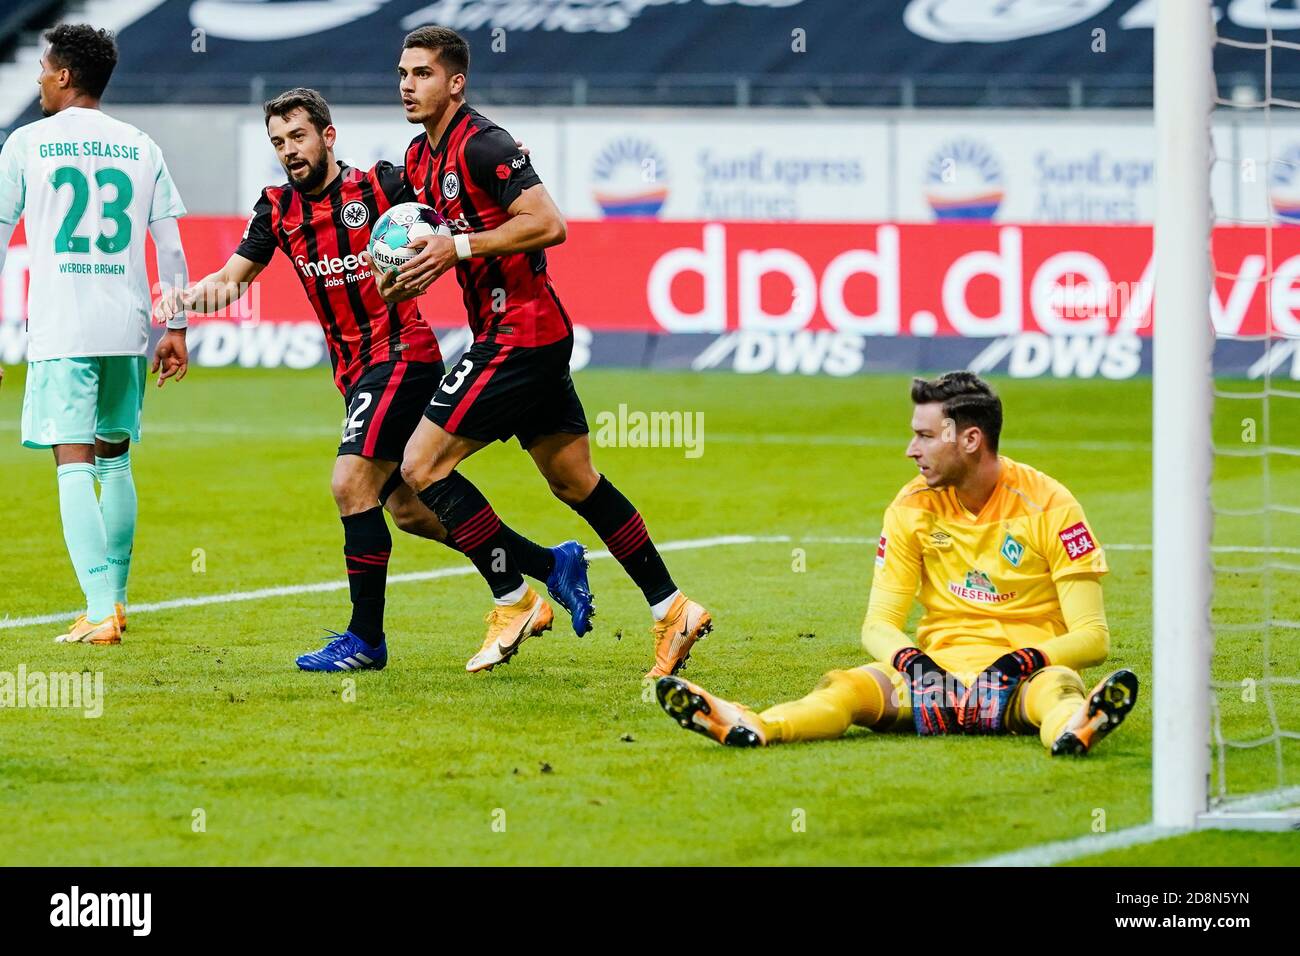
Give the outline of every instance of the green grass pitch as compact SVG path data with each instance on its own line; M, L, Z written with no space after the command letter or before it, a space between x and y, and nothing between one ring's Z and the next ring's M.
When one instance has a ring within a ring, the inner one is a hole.
M610 558L591 563L599 610L596 632L579 641L560 610L555 631L529 643L509 666L471 677L462 668L481 640L487 591L473 574L393 584L389 592L390 667L379 674L299 674L292 659L347 623L346 589L135 613L121 648L64 647L51 640L68 622L0 629L0 671L101 670L106 701L98 720L68 710L0 709L0 841L7 864L951 864L1148 822L1150 799L1150 382L998 381L1008 413L1002 450L1061 479L1077 494L1110 556L1106 593L1114 665L1130 666L1144 678L1144 697L1128 722L1085 761L1051 761L1035 738L922 739L856 730L840 741L749 751L726 750L672 725L640 683L651 658L648 614L639 595ZM865 662L858 641L882 509L914 471L903 457L910 407L903 375L845 379L587 370L576 377L590 416L618 408L704 412L704 455L689 459L681 449L596 448L597 464L635 501L660 544L739 534L786 539L688 548L666 554L677 583L714 612L717 630L697 647L685 676L757 706L804 694L825 670ZM194 370L186 381L147 396L145 441L132 452L141 505L130 598L137 604L343 579L340 527L327 486L343 408L324 371ZM5 533L1 611L9 620L73 610L80 598L62 543L51 455L18 446L23 368L12 367L0 392L0 515ZM1295 633L1223 632L1214 663L1223 734L1241 743L1270 737L1273 722L1300 730L1298 688L1259 682L1266 672L1300 677ZM599 548L587 526L552 497L518 445L493 446L465 467L511 525L547 544L573 537ZM1300 864L1300 836L1206 834L1106 855L1081 863ZM1299 620L1294 574L1264 568L1261 552L1231 551L1215 559L1247 569L1220 575L1215 608L1220 622L1246 624L1266 613ZM1290 740L1231 749L1213 784L1233 794L1300 783L1300 745ZM1245 548L1297 542L1295 517L1221 519L1217 542ZM1260 503L1262 458L1226 458L1216 489L1220 506ZM392 575L464 565L460 556L395 531ZM1258 402L1223 406L1214 426L1221 445L1247 449ZM1273 494L1300 499L1295 459L1271 457ZM1300 423L1273 414L1273 441L1300 446Z

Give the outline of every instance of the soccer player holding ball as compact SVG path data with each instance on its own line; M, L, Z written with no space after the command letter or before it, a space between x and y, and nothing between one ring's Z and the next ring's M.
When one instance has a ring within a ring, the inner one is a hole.
M372 225L395 205L414 200L402 170L382 161L366 172L336 160L333 151L336 134L327 102L314 89L291 89L263 105L268 136L289 181L263 189L239 247L221 270L160 300L156 312L165 318L181 310L213 312L239 300L279 249L290 259L325 333L337 388L344 397L345 415L331 486L341 517L352 610L349 626L320 650L299 656L297 666L310 671L382 669L388 656L383 622L387 573L392 541L383 512L387 508L400 530L456 546L437 519L404 484L398 467L405 445L445 372L437 340L413 301L391 305L380 298L367 254ZM575 629L585 628L592 612L584 552L576 541L545 549L502 525L497 542L527 574L547 583L551 595L573 614Z
M589 523L645 596L654 618L655 659L647 677L674 674L685 662L695 642L712 628L710 613L677 589L636 508L592 463L585 415L568 369L573 345L572 324L549 278L545 249L565 241L565 221L514 138L464 102L470 49L456 31L430 25L406 36L398 68L406 119L425 128L407 149L406 172L418 200L434 206L455 234L424 240L421 252L394 275L380 276L379 288L389 301L403 301L421 294L439 276L454 267L476 340L439 388L406 447L401 472L488 579L496 603L481 649L466 663L469 672L489 668L550 622L551 609L524 581L517 562L493 563L504 539L498 518L483 494L457 470L461 462L494 441L517 437L557 496Z
M0 154L0 270L18 218L25 217L30 266L28 371L22 418L22 443L29 448L52 448L56 464L60 511L65 542L86 602L85 610L57 642L118 645L126 628L127 585L137 518L137 499L129 453L131 441L138 442L146 377L151 295L145 261L146 232L153 235L160 283L184 285L187 266L176 219L186 213L158 146L143 132L100 111L99 102L118 60L114 35L87 25L64 25L48 31L38 81L43 119L13 131ZM152 360L160 387L168 378L183 379L188 367L184 313L175 312Z
M1085 754L1121 723L1136 701L1139 681L1130 670L1115 670L1087 693L1078 671L1104 662L1110 645L1100 579L1108 571L1105 556L1073 495L1055 479L998 453L1003 406L990 387L971 372L949 372L933 381L913 381L913 437L906 451L921 472L900 491L886 511L862 639L874 662L854 669L830 671L808 696L757 713L673 676L659 680L656 692L663 709L682 726L730 746L752 746L840 737L851 725L914 731L917 735L1036 733L1052 755ZM913 601L918 598L924 611L913 640L903 630Z

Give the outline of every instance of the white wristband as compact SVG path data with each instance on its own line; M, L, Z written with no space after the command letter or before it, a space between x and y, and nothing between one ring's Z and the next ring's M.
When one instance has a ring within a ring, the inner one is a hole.
M183 330L187 328L187 316L185 312L178 312L167 320L166 327L170 330Z
M463 260L472 257L469 235L461 233L454 236L453 239L455 249L458 259Z

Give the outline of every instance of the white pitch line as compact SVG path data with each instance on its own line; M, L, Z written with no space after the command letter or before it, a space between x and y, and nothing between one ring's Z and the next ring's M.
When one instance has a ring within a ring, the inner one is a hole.
M968 867L1040 867L1056 865L1096 854L1145 844L1191 832L1186 829L1157 827L1153 824L1146 824L1109 833L1088 836L1038 845L961 865Z
M1054 865L1113 850L1124 849L1178 836L1219 828L1222 824L1231 822L1233 813L1266 812L1300 804L1300 787L1290 787L1227 801L1212 813L1201 816L1201 824L1194 828L1159 827L1150 823L1106 834L1086 836L1034 846L961 865L973 867L1037 867Z
M348 589L349 582L345 579L173 599L158 602L134 604L130 607L131 615L188 607L207 606L252 601L311 593L322 593ZM729 535L667 542L657 547L662 552L668 552L744 544L782 543L791 540L788 536ZM389 585L475 574L476 570L472 564L392 575L388 579ZM64 622L76 616L80 611L65 612L20 618L7 618L0 620L0 630ZM587 553L588 559L601 559L610 557L608 550L594 550Z

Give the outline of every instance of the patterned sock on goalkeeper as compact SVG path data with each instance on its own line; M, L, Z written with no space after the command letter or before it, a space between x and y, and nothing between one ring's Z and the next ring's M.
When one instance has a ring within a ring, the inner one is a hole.
M1037 672L1023 685L1018 705L1018 717L1030 727L1038 727L1042 744L1049 749L1069 719L1085 701L1086 693L1082 679L1077 672L1062 666L1050 666Z
M459 473L454 471L416 494L421 501L439 517L456 549L467 555L489 585L495 598L499 599L518 591L525 584L512 553L509 537L504 533L501 521L480 491Z
M86 601L87 618L93 622L102 621L114 613L112 584L110 576L104 523L95 491L96 470L92 464L78 462L57 466L57 478L61 520L67 549Z
M886 713L885 679L877 680L866 666L849 670L837 670L826 673L813 691L801 699L773 706L759 715L768 731L768 743L829 739L838 738L853 724L872 726L879 724Z
M344 550L352 607L352 616L347 629L372 646L378 646L384 638L384 621L386 578L392 543L391 536L381 507L377 506L366 511L341 517L344 530Z
M96 457L96 469L100 485L99 505L105 529L110 578L114 601L125 605L127 601L127 587L138 511L137 496L132 474L129 452L113 458Z
M651 606L658 605L678 590L650 537L644 523L636 508L603 475L587 499L572 507L589 524L640 589Z

